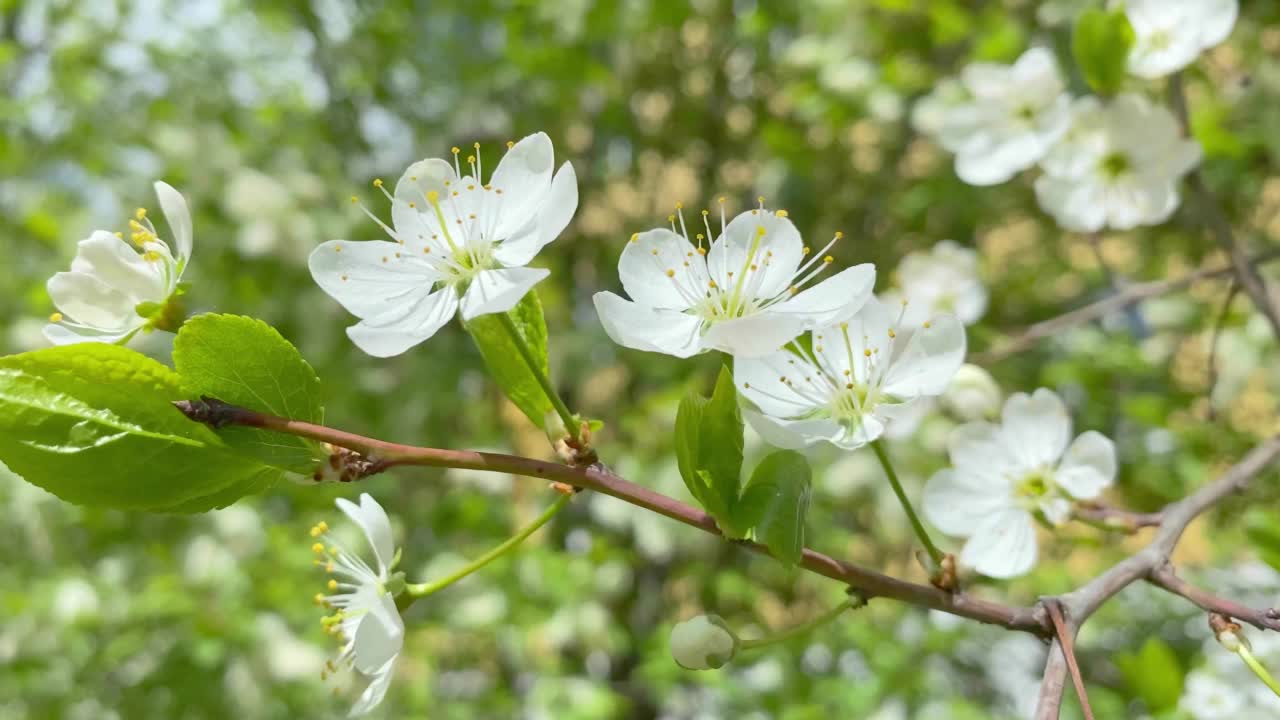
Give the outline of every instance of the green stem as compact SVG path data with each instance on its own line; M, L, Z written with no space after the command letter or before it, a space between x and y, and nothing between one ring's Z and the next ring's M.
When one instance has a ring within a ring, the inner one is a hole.
M537 518L519 531L512 537L444 577L432 582L405 585L405 590L410 599L406 606L416 600L428 596L453 584L484 567L513 549L553 518L572 499L572 495L566 494L560 497Z
M578 420L557 393L547 374L543 372L539 364L508 312L496 313L496 314L531 372L560 416L571 439L576 443L580 438L580 429Z
M1242 643L1237 652L1246 664L1263 683L1278 696L1280 696L1280 686L1267 670L1257 659L1252 653L1247 646Z
M934 565L934 570L941 566L944 555L934 543L916 513L903 488L891 463L886 449L880 439L870 443L887 476L893 490L904 510L918 538L925 548Z
M849 597L833 608L809 621L763 638L739 641L739 650L748 650L782 642L807 633L830 622L847 610L861 605L862 601L861 597Z

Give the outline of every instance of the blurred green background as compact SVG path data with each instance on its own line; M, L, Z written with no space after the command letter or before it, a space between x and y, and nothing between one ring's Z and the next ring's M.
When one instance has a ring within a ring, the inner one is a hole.
M554 270L540 288L551 332L553 370L572 408L607 422L598 448L625 477L688 500L669 447L676 402L690 388L707 389L720 360L713 354L689 361L619 349L604 336L589 297L617 286L616 259L629 233L662 225L677 200L698 208L725 194L731 213L763 195L813 239L844 230L838 263L877 262L883 291L899 258L948 237L978 249L993 302L969 334L978 352L1031 323L1112 293L1112 282L1155 279L1223 261L1188 206L1162 227L1102 237L1100 253L1117 277L1110 280L1085 238L1062 233L1037 209L1029 181L976 189L956 180L948 156L911 126L912 103L969 60L1010 61L1034 42L1057 48L1077 93L1084 89L1067 56L1071 15L1089 2L919 0L464 1L0 0L0 249L0 352L43 347L40 329L52 308L43 286L92 228L119 229L134 206L155 207L149 183L164 178L190 199L196 227L191 306L264 318L300 347L324 380L329 424L396 441L548 455L546 439L487 382L474 347L455 325L400 358L365 357L342 332L353 320L311 282L304 260L325 239L378 239L380 230L347 201L354 192L382 217L389 213L370 181L397 178L408 162L480 140L489 164L506 140L544 129L579 173L581 201L571 228L536 261ZM485 718L1010 718L1026 716L1044 651L1037 641L879 601L820 632L700 674L678 669L665 647L673 622L714 611L744 632L796 623L839 601L844 589L603 497L586 495L518 553L409 611L407 647L380 717ZM357 487L285 487L219 512L189 517L94 511L67 505L11 476L0 484L0 718L266 718L343 716L350 700L321 683L320 666L337 648L323 635L311 597L324 583L309 554L311 523L337 520L332 498L367 490L391 511L411 579L429 579L498 542L552 499L534 480L415 469L372 478ZM1280 362L1264 322L1222 282L1208 282L1052 338L989 367L1007 392L1052 386L1070 402L1078 430L1097 429L1117 440L1123 469L1112 501L1143 511L1179 498L1279 428ZM1280 222L1280 5L1244 2L1233 36L1187 72L1196 135L1205 147L1204 172L1248 244L1274 247ZM1183 601L1135 585L1086 626L1078 645L1098 717L1175 717L1186 673L1219 656L1200 615ZM809 541L819 550L919 581L910 535L869 450L846 455L819 450ZM1280 516L1275 473L1191 528L1177 556L1187 575L1263 606L1280 602ZM973 591L1021 604L1077 585L1142 543L1074 525L1045 540L1034 574ZM938 412L892 447L913 490L946 461L941 448L955 420ZM1211 371L1213 324L1225 317Z

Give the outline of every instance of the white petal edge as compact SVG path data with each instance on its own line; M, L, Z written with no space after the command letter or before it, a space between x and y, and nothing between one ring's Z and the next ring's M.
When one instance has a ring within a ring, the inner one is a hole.
M1116 451L1113 441L1096 431L1087 431L1076 438L1067 449L1057 470L1054 474L1055 481L1073 497L1083 500L1094 499L1114 482L1117 469Z
M876 269L872 263L864 263L844 270L797 294L772 308L771 312L788 314L803 318L808 329L832 325L847 320L855 314L866 304L872 293L876 278Z
M993 514L980 523L962 550L960 562L989 577L1000 579L1009 579L1026 573L1034 567L1038 552L1034 526L1031 515L1022 509L1011 508Z
M517 305L521 300L536 284L551 274L549 270L541 268L513 267L481 271L472 280L461 302L460 312L464 322L482 315L508 311Z
M191 256L193 245L193 224L189 208L183 196L170 185L161 180L154 184L154 191L172 231L179 268L183 270Z
M371 317L347 329L347 335L362 351L374 357L393 357L430 338L454 316L458 309L459 301L456 291L451 287L445 287L407 304L407 309L396 308L390 313Z
M666 354L686 359L703 351L700 341L701 320L695 316L669 309L655 308L629 301L609 292L599 292L592 299L605 331L615 343L632 349Z

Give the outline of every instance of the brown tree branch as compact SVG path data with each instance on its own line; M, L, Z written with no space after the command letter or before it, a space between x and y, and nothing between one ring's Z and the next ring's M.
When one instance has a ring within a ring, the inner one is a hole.
M1095 720L1088 698L1083 679L1074 651L1074 640L1075 630L1068 626L1063 614L1061 603L1054 598L1043 603L1055 628L1057 648L1065 663L1071 677L1086 720Z
M1178 290L1204 280L1232 274L1235 266L1229 264L1216 267L1197 270L1178 278L1125 285L1123 290L1088 305L1030 326L1020 334L988 351L971 355L971 362L981 365L991 364L1028 349L1038 341L1066 330L1101 318L1147 299ZM1247 261L1252 265L1264 263L1280 258L1280 249L1260 253Z
M1171 564L1152 570L1147 579L1151 583L1188 600L1206 611L1244 622L1262 630L1280 631L1280 611L1274 608L1254 609L1228 599L1218 597L1179 578Z
M420 447L392 443L310 423L277 417L234 406L209 398L198 401L178 401L173 404L191 419L216 427L238 425L261 428L314 440L361 453L370 463L367 475L402 465L457 468L505 473L564 483L577 488L590 489L718 536L721 532L712 517L705 512L617 476L601 464L581 468L505 454ZM986 623L1048 637L1052 630L1040 608L1008 606L959 593L950 593L931 586L908 582L833 558L810 549L804 549L800 564L804 569L844 583L869 598L882 597L937 610ZM748 540L734 543L759 554L770 554L765 546Z
M1073 510L1072 517L1106 529L1132 533L1142 528L1159 526L1163 519L1163 512L1141 513L1113 507L1094 502L1085 502L1080 504Z

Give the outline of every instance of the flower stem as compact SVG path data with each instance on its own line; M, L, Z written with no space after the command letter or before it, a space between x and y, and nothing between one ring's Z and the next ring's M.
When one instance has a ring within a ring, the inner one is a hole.
M748 650L786 641L805 634L830 622L844 612L852 608L859 607L864 602L861 596L850 596L836 606L822 614L808 621L763 638L740 641L739 650Z
M1247 646L1242 643L1237 651L1239 655L1246 664L1263 683L1278 696L1280 696L1280 686L1267 670L1252 653Z
M409 584L405 585L405 592L411 598L410 602L428 596L453 584L484 567L512 550L549 521L572 500L572 494L564 494L539 515L536 519L505 541L439 580L425 583Z
M573 413L560 397L546 373L542 371L540 365L508 312L496 313L506 331L522 357L531 373L536 379L547 397L561 418L570 437L576 443L580 438L580 431L579 422Z
M885 471L891 486L906 514L918 538L925 548L934 566L934 570L941 566L944 555L933 542L916 513L901 484L891 463L886 449L880 440L875 440L871 445L881 465Z

